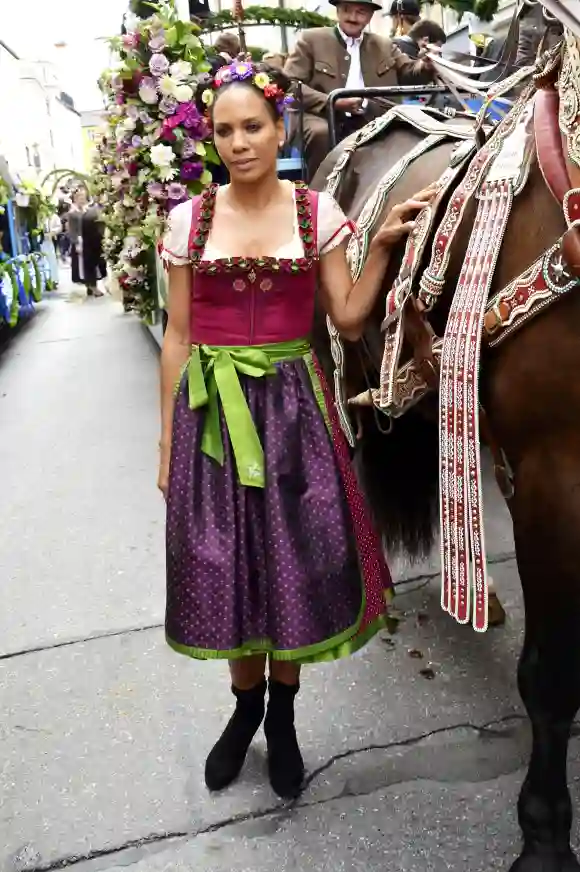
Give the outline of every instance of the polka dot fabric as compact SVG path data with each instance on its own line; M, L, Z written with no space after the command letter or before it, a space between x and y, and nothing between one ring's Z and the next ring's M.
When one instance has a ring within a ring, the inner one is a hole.
M267 650L280 659L308 662L342 656L364 643L380 626L386 610L384 593L392 583L353 472L332 400L316 363L312 376L307 360L297 359L276 365L276 374L260 378L238 375L265 454L265 488L243 487L239 482L230 440L220 408L224 461L223 467L200 450L206 411L189 409L187 375L183 378L176 398L166 526L167 577L166 633L169 643L180 652L199 658L236 657ZM316 285L316 270L278 275L280 300L262 292L251 329L268 335L255 343L285 341L291 312L298 307L312 309ZM195 302L194 322L212 326L218 319L225 338L244 328L233 302L237 292L223 286L214 275L195 273L196 289L203 292ZM312 378L321 382L327 413L326 419L318 403L319 386L313 387ZM316 238L316 210L311 234ZM196 341L212 344L210 340L198 337Z
M222 414L221 426L226 459L223 468L200 450L205 411L190 411L185 376L176 403L167 516L167 607L166 630L169 641L192 656L232 656L258 649L282 652L286 659L298 659L313 645L322 653L357 633L386 610L382 590L391 583L377 539L372 532L347 458L336 435L337 453L315 396L306 362L299 360L279 364L276 376L257 379L241 376L241 382L265 452L266 488L241 487Z

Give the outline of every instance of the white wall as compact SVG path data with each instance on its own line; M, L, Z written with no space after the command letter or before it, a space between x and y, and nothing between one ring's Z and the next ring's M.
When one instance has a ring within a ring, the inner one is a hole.
M0 90L0 115L5 118L18 118L18 124L0 125L0 152L7 159L12 175L40 180L54 168L83 169L83 141L80 115L62 103L60 98L61 87L53 65L42 61L29 62L15 59L0 44L0 76L4 86Z

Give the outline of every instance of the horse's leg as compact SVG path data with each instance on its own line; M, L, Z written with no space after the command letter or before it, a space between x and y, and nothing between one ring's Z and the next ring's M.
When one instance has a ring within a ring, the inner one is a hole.
M529 452L518 465L512 511L518 565L524 594L526 617L525 639L518 672L519 690L531 721L533 742L530 763L518 803L519 820L524 840L523 852L510 872L578 872L580 866L570 848L572 806L567 784L567 753L571 727L580 703L580 461L574 448L575 434L566 446L565 434L560 434L560 443L532 456Z

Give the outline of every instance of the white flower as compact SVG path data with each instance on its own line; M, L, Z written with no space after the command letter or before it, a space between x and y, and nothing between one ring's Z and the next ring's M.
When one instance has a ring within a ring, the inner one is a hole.
M124 20L124 24L125 28L128 32L132 33L137 31L141 20L140 20L138 16L133 13L129 11L125 13Z
M155 88L148 84L142 85L139 88L139 95L142 101L149 105L153 105L157 103L159 98L158 94Z
M170 65L170 72L172 77L179 82L183 81L192 75L192 67L191 63L181 60Z
M153 164L159 167L168 167L173 162L175 155L172 147L167 145L160 144L153 146L150 150L150 159Z
M175 88L174 95L176 99L180 102L186 102L190 101L193 97L193 89L189 85L185 84L180 84Z
M168 75L163 75L159 80L159 89L162 95L167 96L175 96L176 89L178 88L179 84L175 79Z
M161 181L170 181L176 177L177 173L177 169L172 167L166 166L161 166L158 170L158 175Z
M126 117L121 126L126 131L133 131L136 127L136 123L134 119L130 117Z

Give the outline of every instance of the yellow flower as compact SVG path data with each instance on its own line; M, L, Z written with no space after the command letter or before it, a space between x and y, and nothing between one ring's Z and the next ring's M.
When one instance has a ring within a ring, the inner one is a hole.
M207 89L202 92L201 99L204 105L211 106L214 100L214 94L212 90Z
M266 72L260 72L255 75L254 79L254 83L258 88L263 89L268 86L271 82L270 78Z

